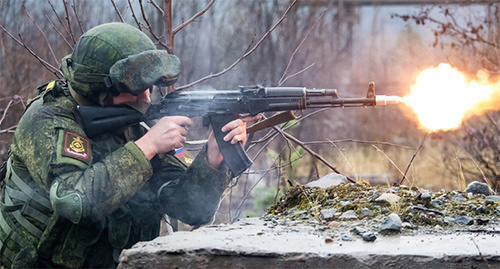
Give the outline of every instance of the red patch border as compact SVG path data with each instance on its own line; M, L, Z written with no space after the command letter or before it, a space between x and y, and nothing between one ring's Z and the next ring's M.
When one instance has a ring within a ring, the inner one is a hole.
M67 131L66 130L64 141L64 152L69 155L77 158L85 160L89 159L90 155L88 152L88 151L90 147L90 141L77 134ZM86 143L86 157L84 157L75 152L69 151L68 150L69 146L68 145L68 137L70 134L76 137L78 137L83 141Z

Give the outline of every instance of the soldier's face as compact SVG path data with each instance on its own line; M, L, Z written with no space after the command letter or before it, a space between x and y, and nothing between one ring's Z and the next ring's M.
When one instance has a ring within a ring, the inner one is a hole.
M114 105L129 104L139 103L142 102L151 103L150 94L150 93L149 89L138 95L133 95L129 93L121 93L117 96L113 96L112 100Z

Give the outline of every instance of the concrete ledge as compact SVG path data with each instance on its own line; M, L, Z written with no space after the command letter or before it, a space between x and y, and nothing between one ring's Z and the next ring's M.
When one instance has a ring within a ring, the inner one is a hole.
M242 220L233 224L208 226L192 232L179 232L147 242L141 242L121 254L119 268L293 268L403 268L407 269L420 268L500 268L500 235L496 229L491 233L469 233L461 232L450 234L441 234L410 236L379 236L375 242L365 242L359 237L353 235L354 241L331 240L327 231L319 231L310 225L296 224L292 226L278 225L274 226L262 220L252 218Z

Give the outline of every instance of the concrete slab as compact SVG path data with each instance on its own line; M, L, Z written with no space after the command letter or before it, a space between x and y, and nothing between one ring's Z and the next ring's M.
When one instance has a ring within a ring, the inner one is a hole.
M440 268L500 268L500 227L487 228L489 232L456 232L449 234L426 234L415 236L404 236L398 235L384 236L379 234L374 242L363 241L361 237L351 234L350 241L344 241L340 238L330 237L328 231L319 231L314 226L298 223L292 225L274 225L256 218L242 219L236 223L207 226L191 232L179 232L147 242L140 242L130 249L122 251L119 268L351 268Z

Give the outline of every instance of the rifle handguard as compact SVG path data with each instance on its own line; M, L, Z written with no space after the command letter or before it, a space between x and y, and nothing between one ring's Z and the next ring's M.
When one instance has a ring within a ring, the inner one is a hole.
M266 119L256 123L246 129L247 134L253 133L261 130L287 122L296 119L296 117L292 111L287 111L279 113L278 113Z

